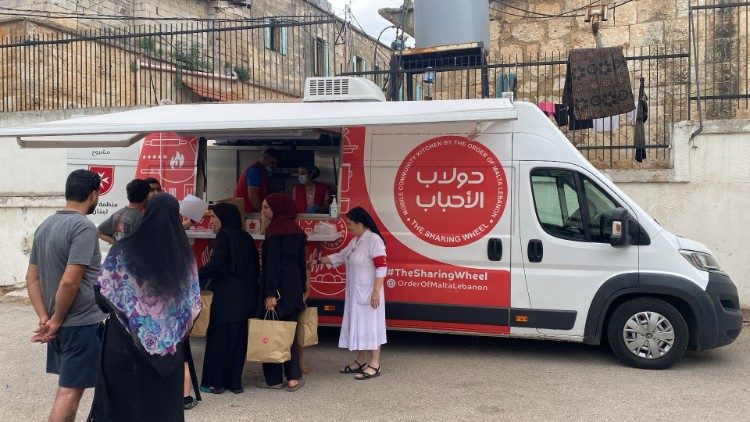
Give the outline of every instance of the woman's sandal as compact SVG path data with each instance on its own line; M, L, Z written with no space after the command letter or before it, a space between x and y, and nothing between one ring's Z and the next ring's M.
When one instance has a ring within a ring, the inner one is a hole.
M358 366L358 368L352 368L350 364L346 366L340 370L340 373L345 374L360 374L366 366L369 366L365 363L366 364L361 364L357 361L355 359L354 364Z
M376 368L372 366L368 365L366 366L376 371L372 374L363 371L356 375L355 374L355 379L358 380L366 380L380 376L380 367Z
M286 391L293 392L298 390L305 385L305 381L301 379L299 379L296 385L292 387L289 387L287 383Z

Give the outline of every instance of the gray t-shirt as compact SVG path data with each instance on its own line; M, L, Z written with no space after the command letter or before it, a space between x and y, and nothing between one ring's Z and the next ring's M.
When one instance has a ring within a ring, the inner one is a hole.
M43 300L48 313L52 316L55 309L55 297L66 266L70 264L86 265L87 267L81 281L79 290L66 316L63 326L79 326L95 324L103 320L105 316L95 303L93 286L98 276L101 260L96 226L86 217L74 211L58 211L43 222L36 230L30 256L30 264L37 265L41 282Z
M116 211L112 215L99 225L98 229L100 233L113 237L116 242L134 231L137 226L142 221L143 213L139 210L134 208L126 207Z

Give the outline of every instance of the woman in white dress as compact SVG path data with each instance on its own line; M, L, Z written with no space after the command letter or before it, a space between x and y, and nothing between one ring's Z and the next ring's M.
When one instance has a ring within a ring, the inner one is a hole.
M345 248L339 252L325 257L315 259L311 264L318 265L324 264L336 267L345 264L346 268L346 295L339 343L339 347L358 352L353 364L342 367L340 373L355 374L355 379L364 380L380 376L380 346L386 343L386 332L383 283L387 272L385 244L371 216L362 207L356 207L348 212L345 219L349 231L355 236Z

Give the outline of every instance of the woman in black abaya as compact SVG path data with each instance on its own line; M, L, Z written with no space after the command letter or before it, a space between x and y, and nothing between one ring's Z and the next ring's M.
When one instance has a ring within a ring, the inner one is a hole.
M241 380L247 348L248 326L248 318L253 317L257 310L259 255L252 236L243 229L241 214L233 204L220 203L213 206L213 215L211 219L211 226L217 234L210 261L199 271L201 283L214 293L206 342L201 387L203 392L221 393L226 389L238 394L243 391Z
M179 218L179 204L175 198L167 194L158 194L151 199L142 221L136 230L113 246L102 266L95 291L97 303L109 316L105 323L100 370L89 421L183 421L183 382L184 340L201 307L197 268L188 240Z

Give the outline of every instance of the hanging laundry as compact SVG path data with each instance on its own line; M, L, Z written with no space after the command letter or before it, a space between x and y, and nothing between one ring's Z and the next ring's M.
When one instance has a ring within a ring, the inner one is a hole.
M634 143L636 147L635 150L635 161L640 162L647 158L646 141L644 122L644 115L645 109L644 104L647 104L644 100L645 95L644 88L644 78L641 76L639 83L638 103L637 112Z
M573 109L573 115L578 119L590 119L608 117L626 113L634 109L634 100L626 61L623 54L622 47L609 47L592 49L574 49L569 52L563 98L563 102Z
M642 119L644 123L648 121L648 97L644 91L643 98L641 101L642 109L642 115L643 113ZM638 100L635 103L636 108L626 114L627 122L630 123L636 123L637 114L638 110Z
M627 123L631 123L632 124L636 122L637 112L637 105L638 105L637 101L634 103L636 107L636 108L625 114Z
M567 105L560 103L555 103L555 113L554 117L556 122L558 126L564 126L568 125L568 113L569 111Z
M496 97L501 98L503 92L513 92L515 97L516 85L516 77L515 73L504 73L497 76L496 91Z
M555 115L555 105L553 102L549 101L541 101L536 105L549 117L551 117Z
M568 108L568 130L578 130L589 129L593 128L593 119L577 119L573 114L572 109Z
M593 127L594 131L599 132L605 132L614 131L619 130L620 124L619 116L612 116L593 120Z

